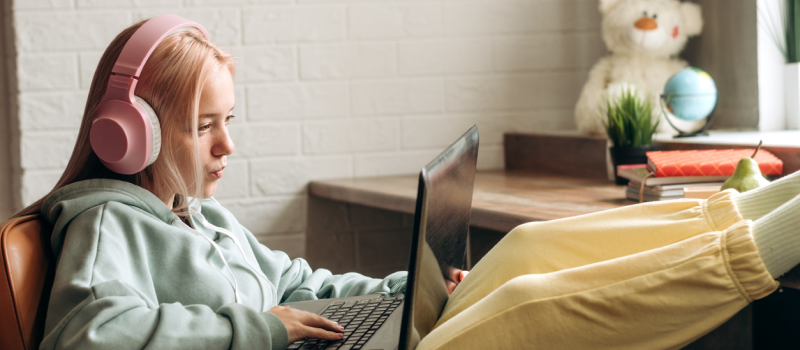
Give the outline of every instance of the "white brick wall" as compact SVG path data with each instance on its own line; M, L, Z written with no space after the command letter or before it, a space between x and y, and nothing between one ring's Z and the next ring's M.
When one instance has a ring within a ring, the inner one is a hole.
M207 27L213 40L237 58L235 119L230 128L236 147L216 196L262 241L297 256L303 254L307 181L317 179L414 173L472 124L478 123L481 133L480 168L502 168L502 133L508 131L547 131L574 128L572 110L588 70L606 50L600 39L597 0L483 0L477 1L427 0L13 0L18 58L21 185L18 191L25 205L39 198L53 185L69 157L95 66L104 48L121 29L141 19L164 13L175 13L197 21Z

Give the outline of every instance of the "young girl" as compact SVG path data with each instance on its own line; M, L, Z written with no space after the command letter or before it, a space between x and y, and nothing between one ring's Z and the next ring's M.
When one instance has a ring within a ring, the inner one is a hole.
M191 29L170 34L155 49L141 71L134 93L150 105L160 123L161 147L154 162L132 175L117 174L101 162L90 143L93 118L111 77L111 70L127 41L143 23L138 23L120 33L107 48L95 73L75 147L66 170L52 192L16 215L40 213L53 224L52 247L58 262L41 349L80 348L282 349L299 338L342 339L342 327L318 316L276 305L280 302L404 291L405 273L400 271L381 280L350 273L336 276L323 269L312 271L306 262L266 248L212 197L234 146L226 128L234 106L232 58L208 41L200 30ZM800 262L800 236L795 231L800 225L800 177L795 173L758 190L739 195L729 190L706 200L685 200L642 204L568 219L522 225L511 232L479 262L453 293L436 327L419 345L419 349L560 348L678 348L714 329L754 299L766 296L777 288L776 278ZM466 273L455 270L453 279L458 282Z

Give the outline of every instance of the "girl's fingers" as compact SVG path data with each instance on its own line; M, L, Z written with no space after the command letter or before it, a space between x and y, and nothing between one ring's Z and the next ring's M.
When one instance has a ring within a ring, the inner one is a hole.
M454 291L454 290L457 286L457 284L451 281L447 281L445 282L448 292L448 294L451 295Z
M448 292L452 294L459 283L466 277L469 272L464 270L452 268L448 273L449 279L445 281Z
M462 270L454 268L450 268L448 272L447 273L446 280L456 283L456 284L460 282L460 271L462 271Z
M321 328L314 327L310 327L306 326L304 330L305 336L303 337L310 338L326 340L338 340L343 338L343 333L339 333L335 332L327 331Z
M457 282L460 283L466 277L469 272L470 271L462 270L461 270L459 274Z
M307 326L315 327L317 328L335 332L343 332L343 328L335 322L314 314L308 313L308 318L303 323Z

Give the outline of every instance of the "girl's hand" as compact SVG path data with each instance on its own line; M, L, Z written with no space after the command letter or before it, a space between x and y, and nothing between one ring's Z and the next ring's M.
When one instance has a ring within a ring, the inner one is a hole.
M289 335L289 344L301 339L308 338L327 340L338 340L343 338L343 328L338 325L338 323L328 320L320 316L304 311L293 309L287 306L276 306L268 311L281 319L287 328Z
M455 289L460 282L465 278L469 271L452 268L449 273L448 280L446 280L446 284L449 294L452 294Z

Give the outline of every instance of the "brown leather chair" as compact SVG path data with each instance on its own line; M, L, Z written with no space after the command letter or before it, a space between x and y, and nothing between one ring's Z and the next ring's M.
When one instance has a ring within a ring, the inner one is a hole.
M7 350L25 350L38 349L43 336L45 318L55 271L55 264L50 247L51 226L37 214L7 220L0 225L0 286L0 348Z

